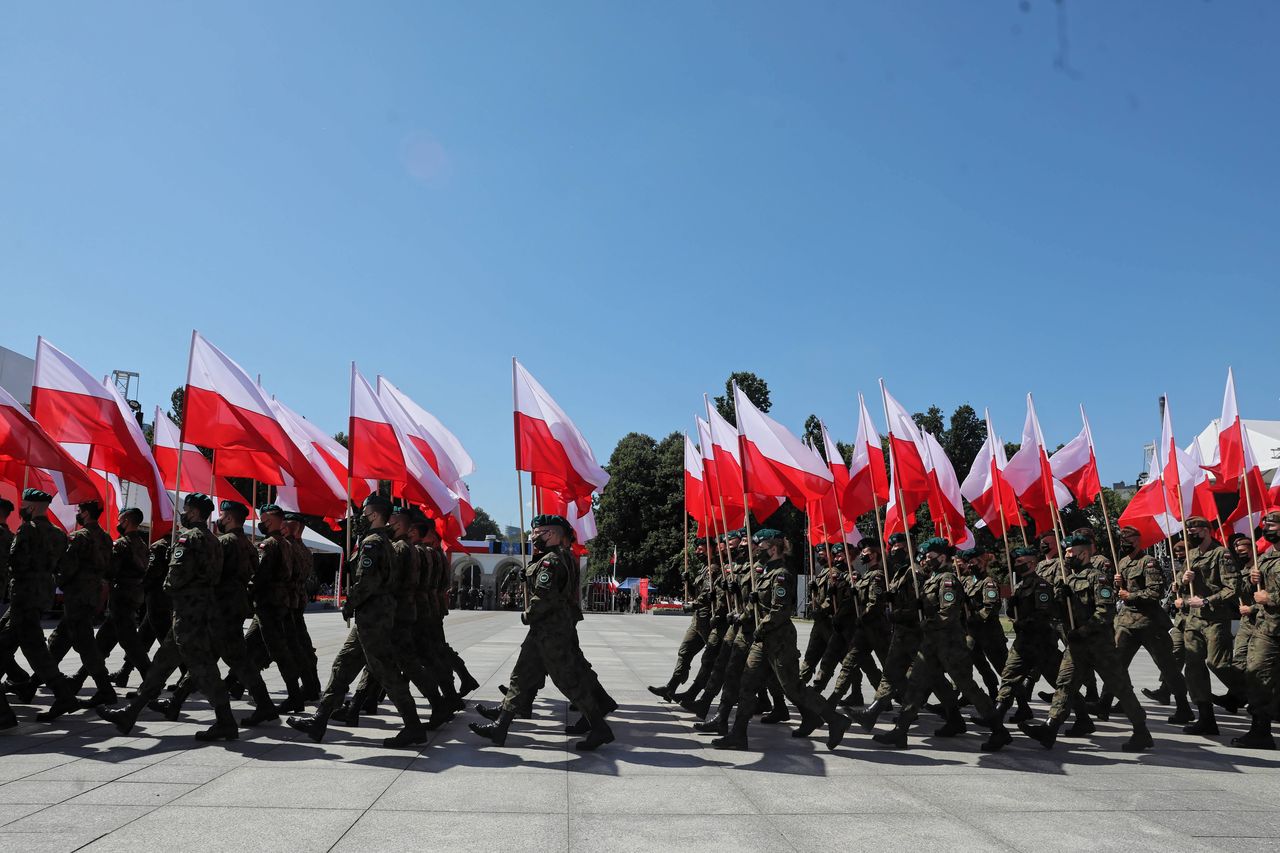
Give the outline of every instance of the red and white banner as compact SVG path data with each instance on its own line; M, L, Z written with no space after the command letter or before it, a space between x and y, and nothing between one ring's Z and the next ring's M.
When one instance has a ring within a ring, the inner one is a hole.
M1082 508L1091 505L1101 491L1101 485L1091 431L1084 409L1081 404L1082 431L1050 457L1050 466L1053 476L1070 491L1078 507Z
M281 478L285 481L277 488L276 503L285 510L324 517L331 523L347 514L348 500L345 478L335 472L314 438L314 432L319 432L303 418L273 397L269 402L274 416L298 451L294 457L293 471L281 470Z
M796 507L804 507L808 501L818 500L831 491L833 486L831 470L802 441L779 423L761 412L735 384L733 389L741 455L746 491L788 498Z
M1162 475L1168 505L1174 517L1181 522L1191 516L1200 515L1211 521L1217 521L1217 509L1207 486L1209 479L1197 460L1177 446L1171 422L1171 408L1169 398L1165 394L1162 427L1161 452L1165 454ZM1198 458L1199 451L1197 446L1195 453Z
M1019 449L1009 461L1004 470L1005 478L1013 489L1020 505L1032 519L1037 532L1054 529L1053 519L1056 511L1071 501L1072 497L1070 491L1054 477L1034 407L1032 396L1027 394L1027 413L1022 433L1022 443Z
M705 535L708 524L706 485L704 481L702 457L687 434L684 438L684 503L685 511L695 522L699 532Z
M574 423L546 391L519 362L513 359L513 393L516 469L531 473L534 484L552 489L577 503L579 512L584 516L590 510L592 493L603 489L610 479L608 473L597 463L589 444Z
M1022 526L1022 521L1014 493L1004 476L1004 469L1007 463L1003 443L995 433L988 411L984 411L987 429L986 439L960 489L963 497L967 499L987 527L999 538L1006 537L1010 528Z
M21 404L0 386L0 460L7 460L13 464L5 466L13 483L21 490L23 468L45 469L56 491L66 503L73 504L93 500L101 500L106 505L108 497L94 481L89 472L40 426ZM28 472L27 487L36 487Z
M729 517L725 533L741 528L745 524L746 516L745 509L749 509L756 522L762 523L780 508L785 499L781 497L752 493L745 496L747 506L744 510L744 481L741 460L741 452L737 428L731 424L714 408L704 393L704 402L711 434L714 461L715 479Z
M859 414L858 427L849 468L848 481L844 488L844 497L841 505L845 514L855 519L864 514L886 506L889 500L889 481L880 437L868 413L863 395L859 393Z
M179 429L157 405L154 412L153 430L154 454L166 494L161 500L162 504L169 507L172 515L174 489L178 490L179 496L195 492L208 494L216 503L222 500L236 500L250 507L250 517L257 517L252 499L243 495L223 477L215 474L209 461L196 446L189 443L182 444L181 483L177 482L180 439ZM161 535L163 531L158 532L153 520L152 538Z
M922 431L925 448L925 458L930 480L931 494L928 502L936 535L941 535L958 548L965 549L972 548L976 543L973 535L966 525L960 486L952 464L945 452L932 433Z
M424 409L382 375L377 377L377 394L391 408L397 408L403 413L406 432L410 440L433 468L443 482L452 484L474 473L475 467L474 462L455 435L450 431L433 415Z
M1120 527L1131 527L1139 531L1139 547L1147 548L1181 530L1183 525L1172 513L1164 486L1159 455L1159 443L1153 441L1146 468L1149 479L1137 492L1116 521Z
M886 537L898 532L906 532L915 522L915 509L928 500L932 493L931 484L924 458L924 439L912 416L888 392L882 379L880 385L887 419L890 450L890 496L886 511L884 532Z

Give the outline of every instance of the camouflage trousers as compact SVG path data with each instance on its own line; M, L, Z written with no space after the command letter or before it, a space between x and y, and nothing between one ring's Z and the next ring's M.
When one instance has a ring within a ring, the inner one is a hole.
M799 673L801 681L806 682L815 674L833 636L836 632L832 617L826 613L819 612L814 615L810 634L801 661Z
M1113 637L1109 632L1078 639L1068 639L1055 683L1055 692L1049 713L1049 724L1061 724L1078 701L1078 692L1086 673L1095 673L1101 677L1105 686L1118 701L1123 712L1135 727L1145 724L1146 714L1135 697L1127 670L1122 664Z
M138 618L143 604L143 593L141 587L114 587L109 596L106 618L96 634L96 642L104 658L118 645L123 649L127 663L140 670L145 670L149 663L148 646L139 632Z
M1145 648L1161 673L1161 682L1174 693L1180 695L1186 691L1186 684L1181 667L1175 657L1173 644L1167 625L1148 619L1117 621L1115 632L1115 641L1121 664L1127 671L1139 648Z
M251 696L258 695L259 688L265 692L265 686L260 671L252 663L245 638L244 627L245 617L235 613L220 611L215 614L213 625L213 646L217 655L227 666L230 673L244 686ZM185 686L194 685L194 676L189 668L179 683Z
M1020 698L1027 699L1030 691L1042 673L1055 682L1061 665L1062 655L1058 647L1057 634L1049 623L1037 623L1019 627L1015 625L1014 639L1008 650L1005 664L1002 668L1000 684L995 698L998 704Z
M924 631L909 671L898 721L898 728L907 728L916 719L920 708L931 692L937 692L944 705L955 705L955 698L943 678L944 673L973 706L979 717L990 717L995 710L990 697L978 687L973 677L972 657L964 641L964 632L958 627L948 629Z
M195 687L216 707L227 703L228 699L216 661L215 639L216 601L211 590L201 590L181 594L172 598L173 614L171 626L153 657L137 696L130 704L138 709L159 697L169 676L182 665L186 665L188 676Z
M710 621L708 634L699 661L698 669L688 690L688 695L695 697L708 685L714 671L729 626L726 617L713 617Z
M711 630L709 617L695 614L691 619L677 651L677 659L676 666L669 683L670 687L678 687L688 679L693 659L706 645Z
M905 692L908 671L916 658L923 634L921 627L917 624L898 622L893 624L893 631L883 663L882 677L875 694L875 700L888 699Z
M549 677L558 689L589 718L598 719L606 713L600 702L602 693L593 669L581 663L582 655L576 639L576 631L570 616L567 612L548 615L530 626L508 683L508 690L501 703L504 710L518 712Z
M1197 615L1187 615L1182 638L1185 651L1184 675L1190 699L1196 706L1212 702L1210 671L1235 695L1243 695L1245 690L1243 673L1236 669L1232 661L1232 638L1230 622L1205 620Z
M407 724L417 724L416 707L409 692L407 681L396 663L398 654L395 630L396 603L390 595L380 595L365 601L356 609L354 623L348 633L347 639L335 658L328 683L318 706L318 713L330 714L340 706L352 682L363 668L367 668L371 677L379 682Z
M54 588L52 579L35 578L12 581L12 597L8 611L0 622L0 658L8 663L12 661L14 653L20 649L36 677L56 690L64 682L60 671L49 650L41 621L43 614L53 600Z
M301 680L301 669L294 657L296 639L292 637L293 629L292 616L286 607L266 603L255 604L256 614L246 636L249 652L254 665L261 671L274 661L286 684Z
M738 699L738 719L749 719L753 713L760 687L774 677L786 698L808 719L822 716L824 707L821 695L811 687L802 685L799 674L799 655L796 630L789 620L773 626L763 633L756 632L748 652L741 678Z
M1266 716L1270 720L1276 719L1278 706L1280 702L1280 636L1262 626L1253 626L1246 656L1246 674L1248 690L1249 714Z
M62 618L48 638L49 652L55 662L61 662L69 650L75 649L88 675L101 686L107 683L107 673L103 654L94 637L94 623L99 612L102 582L98 577L77 578L75 594L65 595Z
M876 664L876 657L887 667L891 640L889 624L881 620L873 623L861 623L854 629L846 652L839 664L839 671L832 688L830 698L837 701L849 692L856 691L860 694L864 673L869 682L877 686L877 694L885 674ZM827 664L823 663L824 675Z

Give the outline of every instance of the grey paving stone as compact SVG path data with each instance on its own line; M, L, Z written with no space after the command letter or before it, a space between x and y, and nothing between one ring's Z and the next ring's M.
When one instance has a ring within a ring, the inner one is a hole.
M341 767L325 769L300 769L256 764L249 767L238 767L195 789L178 801L181 806L266 806L314 809L339 809L366 808L376 801L401 772L397 770L374 769L354 771Z
M1007 851L1009 847L981 829L968 825L948 815L933 812L906 815L884 814L830 815L819 817L791 815L769 817L771 824L795 850L874 850L878 853L909 853L932 849L973 853L980 851Z
M99 780L91 781L79 780L34 781L20 780L0 785L0 803L13 804L21 804L34 803L48 805L58 804L104 783Z
M1116 851L1120 853L1139 853L1174 850L1183 851L1200 851L1206 849L1204 844L1189 837L1182 820L1156 820L1133 812L1067 811L1012 813L991 813L975 810L962 816L964 821L1017 849L1035 853L1051 851Z
M569 800L574 815L709 815L758 814L761 810L724 773L717 776L674 776L650 775L626 776L570 775L569 780Z
M569 828L569 849L578 853L627 853L638 850L696 850L700 853L776 853L781 850L802 849L793 847L778 829L776 819L754 815L676 815L657 818L633 815L575 815L571 818Z
M232 850L261 851L265 853L318 853L329 850L360 815L361 811L346 809L243 808L219 806L207 807L188 807L171 804L156 809L85 848L93 853L131 853L154 848L159 839L163 839L166 849L190 853L225 853Z
M189 783L173 783L122 781L116 780L100 786L67 801L67 805L120 805L159 806L164 805L192 791L198 785Z
M494 851L545 853L567 849L568 826L565 815L415 812L401 811L372 811L367 813L347 832L333 849L335 853L366 853L371 850L387 853L416 853L423 850L472 851L487 853Z
M566 813L568 805L564 773L505 773L498 777L493 774L461 773L436 774L408 772L400 775L373 805L374 810L461 812L513 812L537 814Z

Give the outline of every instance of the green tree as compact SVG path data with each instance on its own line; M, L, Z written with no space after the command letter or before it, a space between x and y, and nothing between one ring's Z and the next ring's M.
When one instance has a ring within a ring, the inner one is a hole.
M498 525L482 507L476 506L474 510L474 518L465 530L463 538L470 540L482 541L489 535L500 536L501 532Z
M716 396L713 401L718 413L731 423L736 425L736 420L732 389L735 384L757 408L766 413L771 409L770 393L767 382L752 372L736 371L729 376L725 383L725 394Z
M334 440L345 448L345 447L349 447L349 438L345 432L346 431L339 431L333 435Z
M172 391L170 396L171 408L169 412L169 416L180 429L183 424L183 420L185 397L185 386L179 386Z

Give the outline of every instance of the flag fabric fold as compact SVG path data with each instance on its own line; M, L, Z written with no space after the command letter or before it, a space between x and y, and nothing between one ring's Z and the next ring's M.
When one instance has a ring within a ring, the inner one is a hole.
M880 437L866 407L863 395L859 393L859 414L858 427L841 506L845 514L855 519L866 513L887 505L890 493L888 473Z
M761 412L735 384L733 389L741 457L746 491L788 498L796 507L803 507L811 500L818 500L831 491L833 484L831 471L802 441L779 423Z
M87 470L27 412L26 408L0 386L0 458L13 463L5 467L15 476L16 486L21 489L23 466L43 470L55 485L55 491L69 505L91 500L101 500L106 505L108 498ZM28 486L34 485L28 477Z
M1050 466L1053 476L1068 489L1079 507L1091 505L1101 491L1101 485L1091 431L1083 406L1081 406L1082 430L1076 437L1055 452L1050 458Z
M1013 489L1019 504L1031 519L1037 532L1054 529L1053 521L1055 512L1072 500L1071 492L1061 483L1056 480L1053 475L1031 394L1027 394L1027 413L1023 429L1021 446L1004 468L1005 478Z
M999 538L1005 538L1012 527L1023 525L1014 493L1004 476L1004 468L1007 463L1002 442L994 432L989 412L984 412L987 430L986 438L968 474L960 487L961 495L969 501L985 525Z
M592 494L603 489L609 480L609 475L597 462L589 444L578 428L551 396L517 360L513 359L513 393L516 469L530 473L534 485L547 487L567 497L577 504L579 513L584 516L590 511Z

